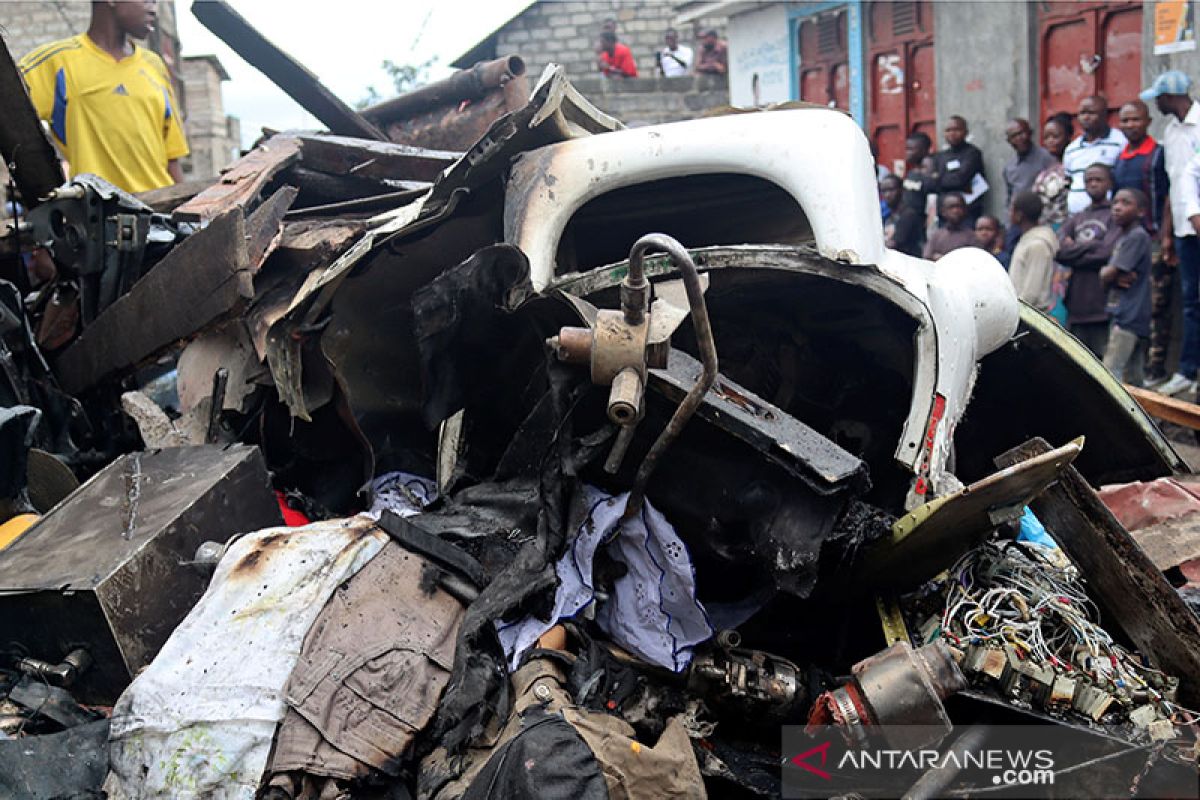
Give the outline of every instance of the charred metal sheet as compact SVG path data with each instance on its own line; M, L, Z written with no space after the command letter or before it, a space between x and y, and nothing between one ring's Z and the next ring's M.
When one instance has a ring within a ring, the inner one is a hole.
M283 216L295 195L295 190L285 186L245 221L238 209L219 217L178 245L125 294L102 313L58 358L54 368L66 392L79 393L115 371L130 368L169 344L192 335L253 297L255 272L279 238Z
M43 129L27 92L22 78L5 41L0 36L0 121L0 152L3 156L5 164L10 165L13 180L27 208L35 205L65 180L55 152Z
M1038 518L1079 569L1105 619L1120 628L1143 656L1166 673L1184 678L1179 687L1181 702L1192 707L1200 701L1200 684L1190 679L1200 674L1200 622L1128 532L1123 528L1075 467L1068 467L1058 482L1040 495L1031 505ZM1044 439L1034 439L996 458L998 466L1007 466L1051 451Z
M893 527L892 537L875 545L866 555L861 572L846 586L868 588L871 592L914 587L947 568L1001 524L1019 519L1027 505L1049 485L1058 479L1081 452L1082 442L1076 441L1037 456L1024 459L955 493L934 499L902 517Z
M505 171L517 154L549 143L618 129L622 125L593 106L569 84L561 67L545 75L526 106L497 120L474 146L439 177L429 195L372 220L372 229L352 248L318 274L314 272L290 301L286 315L276 322L268 336L267 357L279 395L294 416L309 420L312 408L305 397L302 352L305 336L293 336L293 332L310 330L325 314L342 281L376 248L397 238L409 237L447 219L468 196L488 190ZM497 237L488 226L480 226L481 235L474 243L457 237L456 247L465 251L463 258L476 249L495 243ZM403 297L391 295L385 303L376 295L375 308L396 307L405 302ZM421 264L430 269L430 278L446 266L446 261ZM409 293L415 286L409 281L402 290ZM498 231L499 208L495 212Z
M471 146L499 116L521 108L529 100L529 86L525 74L525 63L516 55L476 64L445 79L368 108L362 114L385 129L389 139L395 142L464 150Z
M354 220L314 220L285 223L282 240L273 258L265 265L256 282L256 289L261 293L247 313L245 320L260 361L266 357L266 339L270 327L286 313L292 300L305 277L313 270L330 263L350 247L366 228L366 223Z
M307 168L332 175L392 181L434 181L446 169L462 157L463 152L364 140L338 136L299 133L296 137L300 143L302 164Z
M864 463L805 424L723 375L718 375L716 382L704 399L697 413L699 417L718 426L762 453L768 459L802 480L816 492L826 494L848 487L864 492L870 483ZM650 370L649 388L674 401L682 399L701 373L702 365L688 354L672 348L667 370Z
M150 662L171 632L204 591L208 575L190 565L201 542L226 541L234 535L283 523L259 449L241 445L229 447L190 447L135 453L112 462L0 554L0 615L5 621L5 635L44 660L58 661L70 649L85 647L95 663L79 677L74 690L82 702L112 703L136 672Z
M302 65L267 39L223 0L198 0L192 4L191 9L196 18L244 59L270 79L294 100L329 128L335 134L378 140L386 139L381 131L342 102Z
M257 199L265 186L275 175L299 159L300 155L300 142L293 137L285 136L274 136L237 161L224 173L219 181L176 208L173 213L174 219L182 221L207 222L236 208L246 212Z

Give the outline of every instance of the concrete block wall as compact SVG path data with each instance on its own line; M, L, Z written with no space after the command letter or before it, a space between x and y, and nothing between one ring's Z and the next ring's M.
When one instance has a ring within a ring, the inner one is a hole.
M530 73L536 77L548 62L563 65L572 80L596 74L596 52L600 30L605 18L617 19L619 40L631 48L641 77L653 77L656 73L653 55L662 45L664 32L671 26L676 11L669 2L622 2L618 0L539 0L497 32L497 55L518 54L526 61ZM723 31L725 18L710 18L677 29L681 43L695 48L698 36L709 27Z
M91 4L86 2L40 1L30 2L22 1L0 3L0 33L14 58L18 60L39 45L83 32L90 22Z
M934 145L936 150L946 147L941 135L950 116L957 114L967 119L970 131L969 141L982 150L990 189L984 201L985 211L1006 220L1004 212L1006 196L1002 168L1014 153L1005 136L1007 122L1017 116L1037 121L1039 102L1036 67L1037 18L1035 5L1018 0L1003 2L974 3L967 6L956 3L934 3L935 55L938 133ZM956 46L952 43L970 42L981 30L1006 30L1011 35L990 37L986 47Z
M224 114L221 90L221 75L216 66L208 57L187 57L182 60L181 76L188 109L185 126L191 154L180 163L187 178L214 178L231 163L240 141L230 138L230 118Z
M655 77L632 79L609 79L598 75L572 79L573 85L601 110L617 118L631 128L699 117L711 109L727 106L729 102L729 90L726 76L712 75L693 75L669 78Z

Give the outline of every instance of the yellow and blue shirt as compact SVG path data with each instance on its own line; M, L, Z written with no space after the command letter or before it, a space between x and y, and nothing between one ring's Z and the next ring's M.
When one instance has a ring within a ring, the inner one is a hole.
M167 69L158 55L135 44L132 55L117 61L84 34L37 47L18 63L39 117L47 121L74 174L93 173L130 192L140 192L173 184L166 162L189 154Z

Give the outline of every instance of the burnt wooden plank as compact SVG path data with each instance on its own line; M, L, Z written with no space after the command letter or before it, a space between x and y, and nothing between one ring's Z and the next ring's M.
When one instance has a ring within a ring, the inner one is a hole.
M12 177L26 207L31 207L65 181L55 152L42 127L18 69L4 39L0 37L0 141L0 150L6 164L15 165Z
M1128 385L1124 387L1129 393L1148 414L1156 418L1170 422L1195 430L1200 430L1200 405L1159 394L1153 391Z
M299 193L293 186L285 186L280 188L258 207L249 217L246 228L247 238L247 267L251 273L256 272L263 262L277 246L282 237L284 217ZM252 293L248 293L244 296L252 297Z
M298 133L297 138L301 144L303 165L307 168L332 175L341 175L380 180L432 181L462 156L460 152L430 149L386 142L376 142L348 137Z
M1106 625L1119 627L1144 656L1162 670L1180 679L1180 698L1185 705L1200 703L1200 622L1129 533L1120 524L1077 470L1069 466L1058 481L1032 502L1033 511L1085 577L1090 597L1100 606ZM1052 450L1048 442L1037 437L995 459L998 466L1005 467Z
M202 222L207 221L236 208L244 211L259 195L267 183L279 172L300 158L300 144L296 139L286 136L275 136L263 143L234 163L221 177L219 181L175 209L172 216L178 221Z
M137 193L136 197L157 212L164 213L170 213L177 207L213 185L214 181L210 179L194 179L160 188Z
M339 99L299 62L272 43L222 0L198 0L191 5L192 12L201 23L220 38L244 59L270 79L294 100L313 115L336 134L379 140L387 139L382 132Z

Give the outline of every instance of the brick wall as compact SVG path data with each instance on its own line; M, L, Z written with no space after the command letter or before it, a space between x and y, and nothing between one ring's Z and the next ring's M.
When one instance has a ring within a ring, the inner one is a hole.
M39 2L0 2L0 33L14 58L18 60L37 46L52 41L68 37L84 31L90 22L91 4L83 2L66 2L59 0Z
M726 106L729 102L729 90L726 76L710 75L694 75L670 78L658 77L630 79L608 79L601 76L589 76L572 79L572 84L601 110L615 117L631 127L635 127L694 118L711 109Z
M37 46L52 41L69 37L85 31L90 21L91 3L77 0L4 0L0 4L0 33L14 58L18 60ZM179 49L174 0L159 0L159 30L152 34L145 44L163 55L169 69L176 70L178 65L175 56Z
M180 163L186 178L215 178L232 160L240 141L230 138L231 130L240 134L240 128L234 119L233 127L224 112L221 90L222 71L212 57L184 57L181 62L181 76L187 110L185 127L191 154Z
M641 76L652 76L656 74L653 55L662 45L664 31L671 26L676 11L669 2L622 2L618 0L540 0L497 31L496 52L498 56L517 54L525 60L532 76L536 77L548 62L563 65L572 81L596 74L596 51L601 25L607 17L618 21L618 39L631 48ZM701 19L678 29L680 42L696 49L696 38L709 27L723 30L724 18Z

